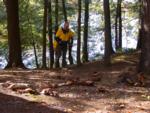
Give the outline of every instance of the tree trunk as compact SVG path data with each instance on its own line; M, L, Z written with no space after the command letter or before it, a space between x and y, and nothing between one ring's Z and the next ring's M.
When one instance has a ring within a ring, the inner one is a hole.
M149 22L150 14L150 1L148 0L143 0L142 3L142 11L143 9L142 13L143 11L142 18L143 23L142 26L142 42L141 55L139 67L139 71L142 72L146 72L150 73L150 20Z
M115 38L115 42L116 50L121 49L122 49L122 10L121 5L122 7L121 3L122 5L122 0L118 0L117 3L116 13L115 26L115 36L116 34Z
M77 65L80 65L81 63L80 55L81 57L81 50L80 52L81 48L81 8L82 4L81 0L78 0L78 33L77 46Z
M111 63L111 28L110 13L109 0L105 0L103 1L104 5L104 11L105 25L105 54L104 59L105 65L109 66Z
M69 60L71 66L73 63L72 50L73 43L73 39L72 38L69 42L69 47L68 45L69 51Z
M8 66L7 64L6 68L17 67L23 67L24 69L24 66L22 62L22 57L21 53L22 55L21 44L20 36L19 21L19 16L18 9L19 11L18 4L18 0L7 0L6 2L7 14L8 30L8 37L9 53L9 57Z
M58 29L58 0L55 0L55 31L59 30Z
M118 5L119 9L118 7L119 13L118 17L119 15L119 49L122 49L122 10L121 5L122 7L121 3L122 5L122 0L119 0L119 7Z
M63 10L65 22L66 21L68 20L67 17L67 13L66 9L65 0L62 0Z
M136 49L139 50L141 49L142 45L142 38L141 40L142 36L142 29L139 29L139 33L137 45Z
M46 61L46 32L47 28L46 30L47 22L47 8L48 0L44 0L44 10L43 23L43 49L42 62L42 68L45 68L43 69L47 68Z
M115 47L117 51L119 49L119 45L118 32L118 4L116 10L115 25Z
M33 32L32 34L32 38L33 38L32 42L34 53L35 59L36 67L39 68L38 59L36 48L36 46L33 36Z
M139 11L139 17L140 23L139 21L140 27L139 32L137 45L136 49L139 50L141 49L142 42L141 37L142 39L142 23L143 25L142 19L143 21L142 17L142 13L141 0L139 0L139 5L140 3L139 8L140 6Z
M30 20L29 13L27 15L27 19L30 30L31 35L30 33L31 36L32 44L35 58L36 67L39 68L38 58L37 54L35 41L32 28L32 24ZM28 3L26 7L27 11L29 8L29 0L28 1Z
M54 53L53 42L52 29L52 13L51 0L49 0L48 15L49 13L48 19L48 23L50 24L48 24L49 38L49 46L50 60L50 68L53 68L54 62Z
M30 26L31 32L32 44L35 58L36 67L39 68L38 59L37 54L35 41L33 35L32 24L31 26L30 20L28 15L29 28Z
M89 14L89 0L85 0L85 13L84 26L84 33L83 46L83 59L82 57L83 61L84 62L88 62L88 28Z

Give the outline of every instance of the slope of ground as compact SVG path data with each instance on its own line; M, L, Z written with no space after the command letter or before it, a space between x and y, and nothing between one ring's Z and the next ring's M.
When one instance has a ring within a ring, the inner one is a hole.
M136 74L136 68L138 61L138 52L126 55L122 54L113 56L112 66L108 67L104 67L102 62L98 61L90 63L85 64L79 67L74 66L67 68L51 70L18 70L20 69L12 70L0 70L0 109L1 113L61 113L65 112L70 113L150 113L150 87L149 85L150 81L149 76L143 77L140 82L140 78L133 76L138 74ZM135 80L131 79L134 78Z

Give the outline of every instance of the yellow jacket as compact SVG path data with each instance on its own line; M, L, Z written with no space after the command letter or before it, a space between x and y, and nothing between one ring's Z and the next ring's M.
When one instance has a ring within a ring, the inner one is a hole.
M57 32L56 35L56 37L58 37L63 41L68 41L74 36L74 32L70 29L69 30L67 33L63 33L63 31L61 27L60 27Z

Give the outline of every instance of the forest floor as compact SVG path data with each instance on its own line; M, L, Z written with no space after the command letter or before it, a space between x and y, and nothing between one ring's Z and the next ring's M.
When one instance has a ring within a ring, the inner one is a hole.
M97 61L85 64L81 66L74 66L66 68L61 69L47 70L23 70L19 69L5 70L0 70L0 113L150 113L150 76L136 73L136 69L138 62L139 53L136 52L131 54L119 54L113 56L112 66L108 67L104 66L102 61Z

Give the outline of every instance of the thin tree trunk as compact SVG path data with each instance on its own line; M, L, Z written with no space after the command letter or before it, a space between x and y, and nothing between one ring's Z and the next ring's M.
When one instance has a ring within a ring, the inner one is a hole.
M35 41L33 35L32 27L28 16L28 19L29 25L31 29L31 33L32 43L34 53L36 66L38 69L39 67L37 54Z
M84 33L83 46L83 59L82 57L83 61L84 62L88 62L88 28L89 14L89 0L85 0L85 13L84 26Z
M50 68L53 68L54 62L54 53L53 42L52 29L52 13L51 0L49 0L48 14L49 14L48 18L49 22L48 20L49 25L48 23L49 38L49 46L50 60Z
M24 68L24 64L22 62L22 54L21 56L22 52L21 45L20 35L19 20L19 11L18 13L19 8L18 4L18 0L8 0L6 1L7 15L8 31L8 37L9 53L9 57L8 55L9 59L8 64L6 67L7 68L15 67L19 67Z
M122 0L119 0L119 9L118 7L119 13L119 48L122 49L122 6L121 8L122 4L121 6L122 2Z
M59 30L58 29L58 0L55 0L55 31Z
M117 3L116 13L115 26L115 44L116 50L121 49L122 49L122 9L121 11L122 7L121 9L122 0L118 0Z
M69 59L70 65L75 64L73 62L72 51L73 41L73 37L69 42L69 47L68 45L69 51L68 50L69 54Z
M80 60L81 52L81 8L82 4L81 0L78 0L78 34L77 47L77 65L80 65L81 63L81 58Z
M32 25L31 24L29 15L27 13L27 18L29 27L31 30L30 29L31 34L32 42L33 49L35 58L36 67L39 68L38 59L37 54L35 41L33 35ZM29 0L28 0L28 4L27 4L26 8L28 11L29 4Z
M118 7L117 5L116 11L115 24L115 47L117 51L119 49L119 45L118 32Z
M104 11L105 25L105 54L104 59L105 65L109 66L111 63L111 28L110 13L109 0L105 0L103 1L104 5Z
M39 68L38 59L36 48L36 45L34 39L32 41L32 43L34 52L35 58L36 67ZM32 37L33 37L33 33L32 32Z
M67 13L66 9L65 0L62 0L63 10L65 22L66 21L68 20L67 17Z
M142 19L143 21L142 17L142 13L141 0L139 0L139 8L140 6L139 11L139 22L140 26L138 38L137 49L138 50L142 49L141 48L142 42L141 37L142 39L142 23L143 25Z
M43 23L43 49L42 62L42 68L45 68L43 69L47 68L46 61L46 32L47 28L46 30L47 22L47 8L48 0L44 0L44 10Z

